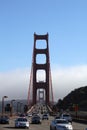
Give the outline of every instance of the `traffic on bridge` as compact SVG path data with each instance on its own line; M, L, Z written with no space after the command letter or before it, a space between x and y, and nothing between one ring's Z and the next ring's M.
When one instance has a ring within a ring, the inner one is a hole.
M37 104L36 106L35 104L31 111L27 112L26 114L24 113L18 115L10 116L9 118L5 117L2 119L0 116L0 130L4 130L8 129L11 130L15 129L20 128L20 130L26 127L27 128L31 130L86 130L87 128L87 124L82 124L74 122L73 122L72 118L69 113L67 113L65 114L70 116L66 116L69 118L62 118L62 114L61 116L60 113L56 113L56 115L50 115L48 107L43 104ZM55 123L53 122L57 122L57 124Z
M51 73L50 60L49 50L48 39L48 34L44 35L40 35L34 34L34 44L32 60L32 64L30 78L29 86L27 103L24 107L24 110L26 111L21 111L21 106L20 109L20 114L18 108L19 104L22 105L22 103L18 102L17 105L17 109L14 113L13 110L13 102L15 102L14 98L9 105L8 103L6 109L7 111L9 108L10 114L6 113L5 114L4 99L9 97L7 96L3 96L2 101L2 112L0 116L0 130L4 130L9 129L9 130L16 129L20 127L20 129L27 128L31 130L87 130L87 121L86 124L78 123L76 121L74 118L75 118L71 112L72 111L66 110L68 111L62 111L64 110L58 111L59 110L54 111L53 106L55 105L54 102L53 90ZM45 48L38 48L37 43L38 40L42 41L43 39L45 42ZM37 58L39 56L41 57L43 54L45 57L45 62L41 63L38 63ZM40 80L39 77L42 77ZM40 75L44 75L44 77L42 76ZM38 73L39 72L41 73Z

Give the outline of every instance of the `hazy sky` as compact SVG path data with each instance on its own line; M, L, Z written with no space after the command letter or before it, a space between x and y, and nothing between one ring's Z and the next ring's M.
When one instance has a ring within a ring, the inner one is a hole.
M50 62L51 67L52 79L54 95L54 99L57 100L64 97L70 92L76 88L87 85L87 0L42 0L44 1L38 0L0 0L0 99L4 95L8 95L9 99L20 98L27 98L28 93L29 81L30 72L31 68L32 56L34 40L33 35L35 31L38 34L45 34L48 32L49 36Z

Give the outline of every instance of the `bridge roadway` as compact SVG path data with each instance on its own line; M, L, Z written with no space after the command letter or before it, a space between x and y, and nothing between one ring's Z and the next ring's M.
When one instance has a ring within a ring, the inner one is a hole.
M49 117L49 120L43 120L41 124L31 124L30 122L30 125L29 130L50 130L50 122L55 118L53 117ZM13 119L10 119L10 123L9 124L5 124L1 125L0 123L0 130L12 130L15 129L13 130L17 129L16 130L18 129L14 127L14 122L15 118L11 118ZM87 126L87 124L81 124L73 122L72 124L74 129L75 130L86 130ZM24 128L20 129L20 130L24 130L22 129Z

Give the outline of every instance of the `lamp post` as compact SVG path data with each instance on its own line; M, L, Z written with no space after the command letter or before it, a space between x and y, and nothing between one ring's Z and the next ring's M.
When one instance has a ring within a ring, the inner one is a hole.
M23 103L20 103L20 113L22 113L22 107Z
M11 100L11 110L10 114L12 117L13 111L13 102L16 100L12 99L14 100Z
M18 113L18 107L20 103L21 102L17 102L17 115Z
M2 117L4 113L4 98L8 98L8 96L3 96L2 99Z

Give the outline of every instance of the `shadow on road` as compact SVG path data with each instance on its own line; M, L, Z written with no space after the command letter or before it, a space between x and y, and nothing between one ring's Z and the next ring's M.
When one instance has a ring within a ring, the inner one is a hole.
M7 126L9 127L4 127L2 128L13 129L22 129L22 128L18 128ZM23 129L24 129L25 128L23 128Z
M4 127L2 128L14 129L16 128L14 127L7 126L9 127Z

